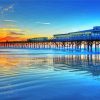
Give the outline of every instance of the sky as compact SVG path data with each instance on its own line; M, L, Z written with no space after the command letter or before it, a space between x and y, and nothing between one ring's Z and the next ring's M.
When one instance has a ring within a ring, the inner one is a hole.
M100 0L0 0L0 37L2 37L2 39L6 37L12 39L12 37L16 38L17 39L21 37L22 38L29 38L41 36L43 37L46 36L51 36L54 34L61 34L76 31L88 29L90 29L94 26L100 26Z

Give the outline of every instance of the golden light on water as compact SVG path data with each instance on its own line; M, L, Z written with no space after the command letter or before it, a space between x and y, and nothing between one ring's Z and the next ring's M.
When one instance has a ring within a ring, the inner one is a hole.
M42 57L32 57L29 55L25 55L22 57L14 55L5 54L1 54L0 57L0 73L2 73L4 75L8 76L12 76L17 74L17 72L20 73L22 71L24 71L30 68L30 66L31 66L34 65L32 66L39 65L40 66L44 63L49 64L47 65L52 64L53 64L53 59L52 58Z
M58 56L52 57L54 56L45 56L41 57L37 56L36 57L31 55L26 54L24 55L19 55L5 54L1 54L0 57L0 73L6 76L13 76L17 74L18 73L22 73L20 72L27 70L27 69L29 70L32 66L33 70L35 66L39 66L36 68L40 69L45 69L46 68L47 70L47 68L50 70L54 70L54 68L50 67L54 64L60 64L58 63L65 64L63 63L67 64L76 63L80 60L83 64L87 64L87 63L92 61L93 64L95 64L99 63L100 59L100 55L96 56L97 55L82 55L76 56L78 55L72 55ZM41 65L45 65L44 64L48 65L48 68L47 66L44 68L44 66Z

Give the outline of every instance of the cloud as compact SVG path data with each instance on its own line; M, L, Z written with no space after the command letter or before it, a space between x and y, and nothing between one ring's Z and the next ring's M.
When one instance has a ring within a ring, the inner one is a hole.
M0 31L20 31L20 29L16 28L0 28Z
M34 23L45 25L50 25L52 23L48 22L36 22Z
M23 33L10 31L8 34L9 35L17 35L15 36L20 35L25 35Z
M15 23L17 21L13 20L2 20L5 22L14 22Z
M10 5L4 7L0 7L0 13L3 14L7 12L12 12L14 8L14 4L10 4Z
M48 25L52 23L43 23L41 24L45 24Z
M12 9L13 9L14 5L15 4L12 4L8 6L4 8L3 7L3 11L8 11Z
M4 35L4 34L12 36L21 36L26 34L19 29L15 28L0 28L0 33L3 33L1 34L0 35Z

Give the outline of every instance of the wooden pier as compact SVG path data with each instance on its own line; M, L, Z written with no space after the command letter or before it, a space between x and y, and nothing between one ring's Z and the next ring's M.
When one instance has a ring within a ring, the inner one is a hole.
M39 38L35 38L29 39L26 41L15 41L9 42L11 41L4 42L0 42L0 48L34 48L38 49L42 48L53 49L51 48L58 49L74 50L80 50L78 51L85 50L91 52L94 50L94 51L98 52L100 47L100 27L94 27L93 29L89 30L74 32L69 33L65 34L60 34L54 35L52 39L48 39L47 37Z
M75 41L71 42L63 41L57 42L59 41L54 42L52 39L51 41L39 42L29 42L25 41L21 42L23 41L19 42L20 41L16 42L0 42L0 48L17 48L15 49L20 48L29 48L42 49L40 48L47 49L52 49L52 48L56 49L60 49L73 50L78 50L79 51L84 50L92 52L94 48L95 51L99 51L100 43L100 41Z

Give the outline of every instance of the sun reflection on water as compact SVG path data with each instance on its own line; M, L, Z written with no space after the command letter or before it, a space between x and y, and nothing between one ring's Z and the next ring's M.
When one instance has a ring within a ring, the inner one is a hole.
M37 55L39 56L33 55L29 55L27 54L23 55L19 55L5 54L1 54L0 57L0 75L9 75L7 76L11 75L12 76L22 72L23 71L27 71L31 69L39 69L37 70L41 69L41 71L46 70L44 71L48 70L52 70L54 71L58 69L62 70L65 69L63 70L67 69L66 70L69 68L72 69L76 69L82 71L80 70L92 71L92 73L96 74L98 73L99 75L99 70L97 72L97 69L99 69L100 62L100 55L50 55L52 56L48 55L43 55L45 56Z

